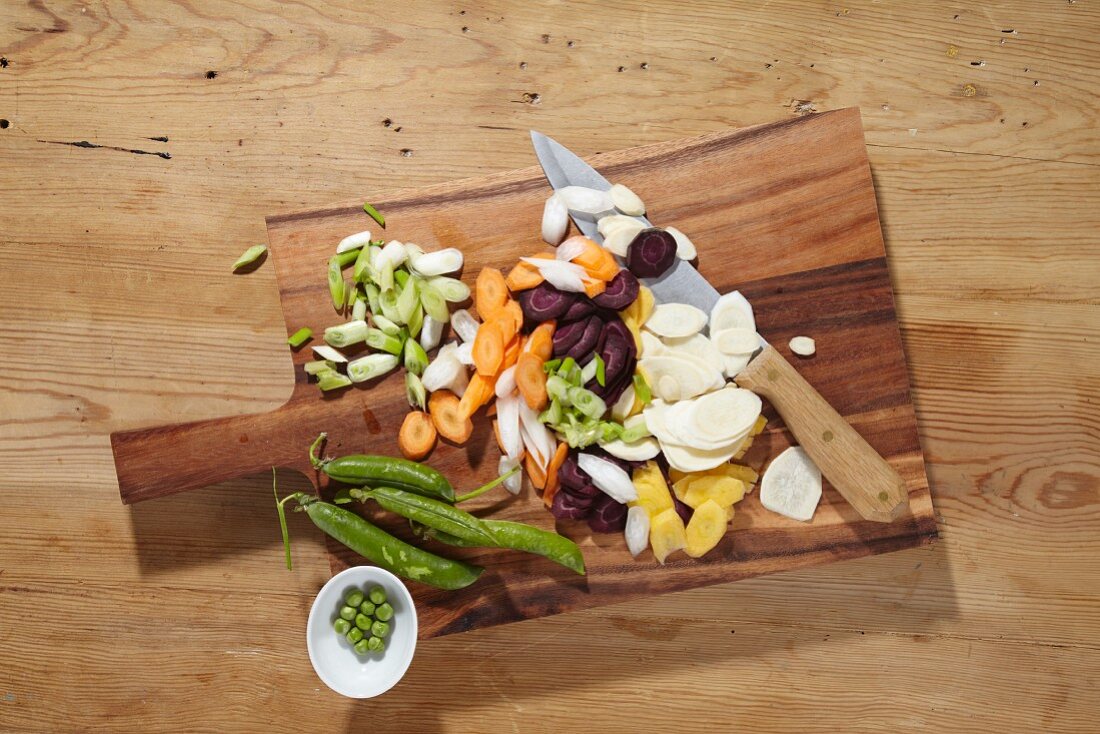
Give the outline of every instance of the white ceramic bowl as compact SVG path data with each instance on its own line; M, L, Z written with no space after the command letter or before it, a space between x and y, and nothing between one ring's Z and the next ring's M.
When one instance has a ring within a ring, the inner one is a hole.
M400 681L410 665L416 646L418 627L415 605L406 587L395 575L381 568L370 566L358 566L347 569L330 579L317 594L308 618L306 635L309 656L316 673L327 686L339 694L352 698L371 698L386 692ZM382 586L394 611L384 652L363 656L356 654L345 638L334 631L333 624L343 603L345 593L356 587L365 593L374 585Z

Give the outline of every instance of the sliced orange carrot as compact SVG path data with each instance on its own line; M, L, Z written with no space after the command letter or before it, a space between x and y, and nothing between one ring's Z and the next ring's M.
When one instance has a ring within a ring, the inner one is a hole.
M526 472L532 483L537 489L542 489L546 486L547 476L545 470L540 466L529 451L524 458L524 464Z
M506 279L506 285L513 292L518 292L536 287L543 282L544 278L536 267L528 263L521 261L510 271Z
M476 280L475 287L475 304L478 314L483 322L490 321L509 300L509 291L504 277L498 269L486 267L481 270Z
M460 401L452 392L445 390L438 390L430 394L429 403L429 413L436 429L442 437L457 444L461 444L468 440L474 428L469 417L462 414Z
M426 457L433 450L437 437L437 430L431 418L427 413L420 411L413 411L408 413L402 423L398 437L398 445L404 457L411 460L418 461Z
M585 294L590 298L593 298L603 293L607 286L607 282L602 280L589 280L584 283Z
M515 331L518 331L522 329L524 322L524 315L521 307L518 301L514 300L510 300L505 306L503 310L505 314L510 316L515 325Z
M544 362L551 359L553 350L553 343L552 339L556 326L555 321L546 321L535 328L524 347L524 351L533 353L537 356Z
M478 329L472 348L473 361L478 375L491 376L498 372L503 356L505 343L496 320L482 323Z
M543 369L543 360L532 352L525 352L520 354L516 364L515 377L517 386L527 405L533 410L540 411L544 409L548 403L548 397L546 389L546 375Z
M494 378L488 378L476 372L470 379L459 405L459 414L468 421L479 408L490 400L494 393Z
M516 364L522 349L523 340L521 336L517 334L512 339L505 347L504 354L501 364L500 372Z
M547 468L546 475L546 482L543 499L548 507L552 504L554 496L557 492L559 487L558 475L558 471L564 462L568 454L568 445L564 442L559 442L552 458Z
M584 238L585 242L585 248L580 255L574 257L572 261L584 268L591 277L608 282L617 275L620 268L612 253L588 238Z
M507 346L515 336L518 330L515 321L510 313L506 313L507 309L502 309L494 321L501 335L502 341Z

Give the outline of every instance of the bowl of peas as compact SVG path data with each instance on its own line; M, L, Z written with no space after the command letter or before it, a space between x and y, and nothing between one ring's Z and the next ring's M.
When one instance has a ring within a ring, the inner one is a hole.
M312 665L323 682L338 694L353 698L370 698L386 692L400 681L411 663L417 640L417 616L412 597L402 582L390 572L374 566L357 566L345 570L327 581L315 598L307 623L307 648Z

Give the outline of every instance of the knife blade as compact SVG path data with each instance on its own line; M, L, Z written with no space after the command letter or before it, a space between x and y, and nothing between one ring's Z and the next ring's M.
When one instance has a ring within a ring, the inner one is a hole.
M581 186L602 191L610 190L611 184L601 174L571 151L547 136L532 130L531 136L536 155L549 183L555 191L570 185ZM642 278L642 283L651 289L657 303L686 303L694 306L709 314L719 297L718 291L687 261L677 258L673 267L657 278ZM595 222L574 216L573 221L582 233L600 244L604 243ZM647 227L653 226L645 216L634 217Z
M862 517L879 522L890 522L899 517L909 505L905 481L800 374L784 357L759 336L760 346L752 355L748 365L734 378L737 385L754 391L772 403L796 439L831 483ZM533 146L547 179L555 191L572 184L607 192L612 185L591 166L559 143L536 131L531 131ZM641 279L652 291L656 301L664 303L687 303L699 308L709 315L719 296L717 290L688 262L677 258L674 267L657 279ZM573 216L579 230L598 243L604 243L595 222ZM652 226L646 217L635 217L646 226Z

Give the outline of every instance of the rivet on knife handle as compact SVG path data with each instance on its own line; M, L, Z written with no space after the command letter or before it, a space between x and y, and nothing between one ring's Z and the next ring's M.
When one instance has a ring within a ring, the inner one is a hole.
M775 407L798 442L807 452L828 480L853 507L867 520L889 522L897 518L908 506L908 497L903 479L825 400L771 345L765 347L735 379L736 384L753 391L765 398Z

